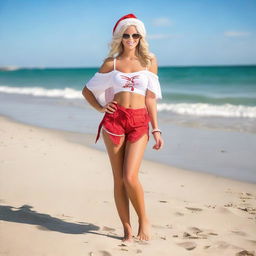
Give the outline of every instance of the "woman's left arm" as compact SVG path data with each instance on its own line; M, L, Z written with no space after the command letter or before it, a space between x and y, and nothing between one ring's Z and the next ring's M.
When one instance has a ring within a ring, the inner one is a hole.
M147 89L146 97L145 102L146 100L146 105L147 109L150 119L151 125L153 130L155 129L159 129L158 125L157 114L157 107L155 95L154 93L148 90ZM161 136L161 132L157 131L156 130L153 134L155 140L155 144L153 147L153 149L159 150L160 149L163 147L164 142Z
M157 114L157 109L156 96L152 91L148 90L147 90L146 94L145 103L149 114L151 125L153 130L155 129L159 129L158 125ZM161 136L161 132L157 131L156 130L153 134L155 140L155 144L152 148L158 150L162 148L164 144L164 142ZM149 71L150 71L156 74L158 69L156 57L154 56L151 60L151 67L150 65Z

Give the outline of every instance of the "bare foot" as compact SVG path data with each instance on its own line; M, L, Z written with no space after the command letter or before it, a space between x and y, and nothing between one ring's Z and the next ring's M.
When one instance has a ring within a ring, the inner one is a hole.
M122 242L131 242L132 240L132 230L131 225L127 223L128 224L125 224L123 225L124 229L124 239L123 237Z
M148 220L147 219L140 222L139 220L139 228L137 238L140 240L146 240L146 241L150 240L150 224Z

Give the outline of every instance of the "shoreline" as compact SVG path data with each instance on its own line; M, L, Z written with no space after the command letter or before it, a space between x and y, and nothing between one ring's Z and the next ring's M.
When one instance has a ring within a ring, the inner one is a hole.
M125 253L129 256L139 253L149 256L159 254L165 256L170 255L170 251L177 255L203 255L234 255L244 250L251 251L255 248L256 240L255 230L256 206L255 184L224 178L216 175L201 173L173 167L143 159L140 171L140 178L144 189L146 206L151 224L152 241L142 242L136 240L128 246L122 245L121 241L122 233L122 227L116 211L113 195L113 185L112 174L107 154L97 150L69 141L67 134L72 135L68 132L37 127L14 121L0 115L1 128L0 181L0 254L13 256L38 255L46 255L63 256L72 254L79 255L118 255ZM138 227L136 214L131 206L131 222L135 236Z
M203 129L196 127L191 127L171 125L171 131L169 126L165 127L165 123L162 119L162 129L164 133L165 148L158 152L151 149L153 142L152 135L148 144L144 155L144 159L171 167L177 168L199 173L219 176L228 179L256 184L256 180L253 176L252 165L249 167L247 158L250 159L249 155L246 157L245 151L247 147L245 142L250 142L251 146L251 150L254 148L252 143L255 138L254 134L249 133L210 129ZM95 132L87 133L50 127L43 127L39 124L32 124L4 114L0 114L0 117L3 117L10 121L46 130L50 132L53 131L57 134L62 134L63 138L68 141L77 144L88 147L101 152L105 152L105 147L101 138L96 145L93 140L95 140L97 124L91 125ZM183 160L177 155L181 153ZM240 168L235 167L237 163ZM100 123L100 116L97 118ZM170 152L167 147L171 148ZM243 167L247 168L242 171ZM233 161L234 157L236 162Z

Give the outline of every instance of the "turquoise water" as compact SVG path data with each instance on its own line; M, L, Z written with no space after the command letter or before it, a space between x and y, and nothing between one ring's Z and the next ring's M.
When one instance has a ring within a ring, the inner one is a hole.
M256 66L226 66L224 67L195 67L173 68L166 67L161 69L161 78L165 93L165 98L167 101L180 102L196 102L216 104L221 104L228 103L236 105L256 106Z
M174 113L178 115L195 116L237 117L256 118L256 66L213 66L209 67L160 67L158 73L164 99L159 102L158 108L160 112ZM65 99L82 99L81 91L86 83L98 70L98 68L55 68L49 69L21 69L9 71L0 71L0 93L18 94L48 97L55 97Z
M236 105L256 106L256 66L213 66L211 67L160 67L158 73L163 92L164 102L181 103L202 103L221 104L228 103ZM0 86L15 87L26 87L33 88L40 87L46 89L60 89L71 88L80 91L82 87L86 82L99 68L61 68L59 69L21 69L10 71L0 71Z

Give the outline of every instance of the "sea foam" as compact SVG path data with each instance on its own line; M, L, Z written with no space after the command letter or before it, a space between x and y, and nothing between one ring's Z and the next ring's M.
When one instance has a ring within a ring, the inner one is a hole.
M20 94L37 96L56 97L60 97L70 99L82 98L83 97L80 91L71 88L57 89L47 89L40 87L16 87L0 86L0 92L14 94Z
M172 103L174 104L167 103L163 103L159 102L157 107L159 112L164 111L171 112L177 114L184 115L207 116L232 117L239 117L252 118L256 118L256 106L235 105L229 104L216 105L212 104L202 103ZM57 89L47 89L39 87L18 87L0 86L0 92L4 93L30 95L35 96L56 97L70 99L83 99L81 90L76 90L71 88Z
M231 117L237 117L256 118L256 107L247 106L241 105L236 105L228 104L216 105L204 103L181 103L171 104L162 103L158 104L158 110L161 111L170 111L177 114L184 115L208 116Z

